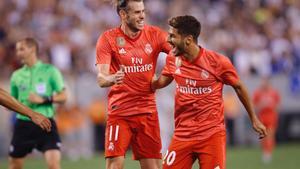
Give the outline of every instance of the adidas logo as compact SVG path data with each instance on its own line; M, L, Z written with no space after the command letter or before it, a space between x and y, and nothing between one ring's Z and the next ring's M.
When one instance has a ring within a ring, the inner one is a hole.
M126 52L124 48L122 48L119 50L119 54L126 54Z

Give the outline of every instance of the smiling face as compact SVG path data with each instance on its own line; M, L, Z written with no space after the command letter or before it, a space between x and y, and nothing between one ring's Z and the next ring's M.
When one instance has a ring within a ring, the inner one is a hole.
M134 1L129 1L128 4L127 9L126 11L122 11L124 12L123 15L124 15L123 18L125 22L125 23L132 32L137 32L143 29L145 20L145 11L144 4L141 0L140 2Z
M177 29L172 27L171 25L168 31L168 39L167 41L171 44L172 48L172 52L174 55L175 56L183 55L185 51L185 37L179 34Z

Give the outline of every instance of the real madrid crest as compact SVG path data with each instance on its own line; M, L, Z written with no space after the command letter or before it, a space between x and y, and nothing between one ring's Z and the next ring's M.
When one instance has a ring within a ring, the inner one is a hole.
M153 50L150 44L148 42L145 46L145 51L147 54L151 54Z
M123 37L118 37L116 38L117 44L119 47L124 47L126 43L125 38Z
M209 75L209 72L205 71L207 70L202 70L201 75L202 78L204 79L208 79Z

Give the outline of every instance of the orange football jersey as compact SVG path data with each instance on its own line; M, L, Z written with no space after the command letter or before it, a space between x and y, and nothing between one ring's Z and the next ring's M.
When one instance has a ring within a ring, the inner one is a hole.
M222 96L223 84L234 85L239 81L239 78L234 67L228 58L212 51L201 48L198 56L194 61L190 62L182 56L175 57L170 54L167 57L166 66L165 66L162 74L166 76L172 76L176 82L175 107L175 127L174 138L182 141L201 140L205 139L220 131L225 131L224 116L224 108Z
M110 64L110 73L115 73L122 67L125 73L123 84L111 86L108 96L108 114L110 115L125 116L143 113L149 113L156 112L155 96L150 87L150 83L155 71L158 56L160 52L164 52L168 53L170 49L170 46L167 42L167 33L154 26L145 25L144 28L136 38L132 39L125 35L119 27L104 32L98 39L96 50L96 64Z

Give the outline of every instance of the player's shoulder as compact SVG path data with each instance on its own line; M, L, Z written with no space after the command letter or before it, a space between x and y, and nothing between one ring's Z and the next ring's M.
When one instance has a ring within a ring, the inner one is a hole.
M153 25L145 25L144 28L145 31L151 33L157 33L164 32L161 28Z
M119 28L117 27L113 28L112 28L105 31L99 36L101 37L105 37L109 39L109 38L114 37L119 33Z
M222 54L215 51L203 48L201 49L205 51L203 51L205 55L205 58L211 63L216 64L220 64L224 62L230 62L229 58L226 56Z
M24 65L23 67L22 67L18 69L13 72L11 78L16 78L25 72L26 69Z

